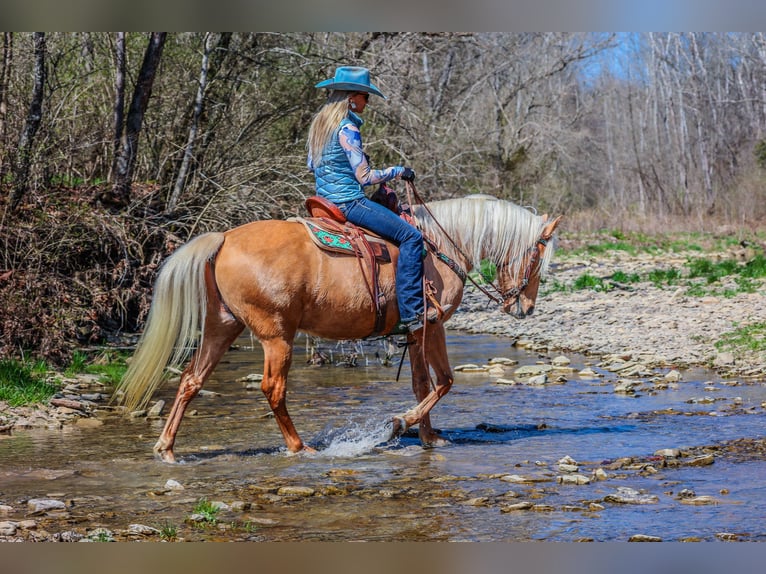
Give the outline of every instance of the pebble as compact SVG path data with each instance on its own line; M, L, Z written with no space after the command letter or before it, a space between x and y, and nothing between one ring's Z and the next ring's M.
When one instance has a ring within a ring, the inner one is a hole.
M662 449L654 452L654 456L661 456L667 458L677 458L681 456L681 451L676 448L668 448Z
M17 523L9 521L0 522L0 536L14 536L17 531Z
M565 484L586 485L591 483L590 478L584 475L580 474L568 474L566 475L561 475L557 477L557 482L560 484Z
M516 511L527 510L533 508L534 504L529 501L524 501L513 504L502 506L499 510L504 513Z
M715 505L720 503L715 497L704 495L702 496L697 496L686 498L681 498L680 500L681 504L694 505L698 506L703 505Z
M152 527L140 524L130 524L128 527L128 532L131 534L137 534L147 536L156 535L160 535L160 530Z
M715 460L714 455L708 454L693 458L689 460L684 463L685 466L705 466L714 464Z

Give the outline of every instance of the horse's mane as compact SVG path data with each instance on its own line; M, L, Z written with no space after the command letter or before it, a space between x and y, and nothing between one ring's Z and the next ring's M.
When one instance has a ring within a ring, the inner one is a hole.
M444 200L427 203L427 209L421 205L413 205L413 212L423 233L435 241L439 248L448 254L454 253L455 248L441 230L439 224L459 246L461 251L469 258L471 267L478 268L482 260L487 259L497 264L508 260L512 266L511 273L516 274L526 251L539 239L546 222L543 218L516 204L487 195L477 194L460 198ZM540 272L544 277L554 251L552 247L545 250L543 258L540 262Z

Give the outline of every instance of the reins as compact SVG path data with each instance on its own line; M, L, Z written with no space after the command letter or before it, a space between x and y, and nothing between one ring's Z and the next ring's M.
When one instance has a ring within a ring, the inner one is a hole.
M407 180L406 185L408 197L408 202L413 205L412 197L414 197L428 214L456 251L468 262L472 261L455 242L435 217L423 199L418 193L413 182ZM500 289L491 282L487 283L502 297L500 299L480 285L467 273L466 278L480 291L486 295L491 300L499 304L503 303L502 293Z

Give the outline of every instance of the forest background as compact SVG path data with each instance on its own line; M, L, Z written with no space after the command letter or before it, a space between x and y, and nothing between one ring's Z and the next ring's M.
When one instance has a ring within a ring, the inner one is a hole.
M304 198L313 194L313 180L304 163L307 126L327 95L313 85L332 76L337 65L366 65L388 100L374 99L365 113L364 140L374 166L407 165L417 170L417 188L427 201L484 192L566 218L562 233L606 229L652 233L681 230L736 234L743 229L758 229L766 212L766 33L157 33L4 33L0 70L0 357L34 356L62 364L78 345L101 343L141 329L151 300L151 287L162 259L199 232L226 229L252 220L302 215Z

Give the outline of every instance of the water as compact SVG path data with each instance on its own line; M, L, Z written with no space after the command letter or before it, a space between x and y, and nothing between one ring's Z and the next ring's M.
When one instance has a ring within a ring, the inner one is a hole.
M661 391L646 383L634 396L614 394L615 375L586 380L572 373L565 384L538 387L497 385L487 373L457 373L454 388L432 411L432 422L452 444L434 449L421 449L415 432L389 442L390 418L414 405L407 360L397 381L398 356L389 367L379 364L386 347L325 344L323 350L337 362L356 350L356 367L311 366L300 348L296 353L288 390L288 408L303 439L319 450L315 455L290 455L260 391L249 391L237 379L262 369L261 353L244 337L239 350L229 352L205 388L216 395L196 398L181 427L176 444L177 466L154 461L151 450L163 422L105 417L103 426L95 429L66 428L59 431L19 431L0 439L0 502L16 509L10 520L22 519L27 499L52 497L68 501L67 518L35 517L48 532L104 526L121 533L133 522L156 527L172 524L184 540L559 541L624 541L634 534L649 534L670 541L688 539L715 541L725 533L747 541L766 540L761 486L766 467L762 451L751 455L722 448L712 465L665 467L651 454L662 448L688 449L738 439L763 437L766 391L760 380L729 386L704 370L685 371L683 381ZM451 332L447 340L452 364L482 363L502 355L532 365L540 356L510 347L508 339ZM244 509L221 511L219 525L202 527L187 522L200 498L244 505ZM582 485L558 484L558 460L568 455L578 462L584 476L605 467L609 479ZM657 498L654 504L616 504L603 501L623 486ZM678 495L684 489L715 498L715 505L684 505ZM656 470L607 469L619 457L633 457ZM312 488L312 496L278 493L286 486ZM503 512L508 505L523 501L538 505L530 510ZM168 491L163 487L170 478L184 485L183 491ZM514 483L499 478L516 474L536 482ZM157 397L172 401L174 385L160 390ZM586 357L569 356L577 370L589 362Z

